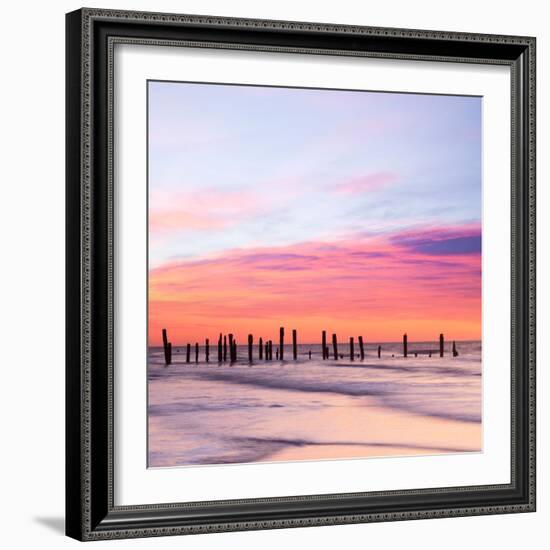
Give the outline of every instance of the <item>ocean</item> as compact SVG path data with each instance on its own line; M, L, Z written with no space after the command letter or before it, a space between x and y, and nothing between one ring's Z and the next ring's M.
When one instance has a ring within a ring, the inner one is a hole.
M377 356L377 343L366 344L364 360L359 359L357 342L355 346L356 359L350 361L349 346L340 346L339 352L345 354L343 359L335 359L322 360L321 344L298 345L298 360L292 360L292 345L285 345L285 361L271 361L259 360L256 346L253 364L248 363L248 346L237 346L237 361L232 364L217 362L217 347L211 346L209 364L204 361L204 351L201 346L199 362L195 363L194 347L188 364L184 347L174 346L172 364L165 367L163 348L150 347L148 357L148 467L165 467L241 463L420 455L475 452L482 451L481 410L481 342L456 342L459 355L454 358L447 342L443 359L437 354L414 356L415 350L439 350L439 342L417 342L409 345L409 357L402 357L402 343L382 343L381 358Z

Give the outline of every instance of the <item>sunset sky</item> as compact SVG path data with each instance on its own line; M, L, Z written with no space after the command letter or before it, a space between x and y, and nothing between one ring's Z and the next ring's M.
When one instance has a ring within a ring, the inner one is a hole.
M480 339L481 322L481 98L467 97L155 82L149 83L149 343L159 345L163 326L174 344L217 339L218 334L231 332L244 344L248 333L276 340L279 326L297 329L301 343L319 343L321 330L338 333L343 338L361 335L372 342L399 340L405 331L411 340L435 340L442 331L450 339Z

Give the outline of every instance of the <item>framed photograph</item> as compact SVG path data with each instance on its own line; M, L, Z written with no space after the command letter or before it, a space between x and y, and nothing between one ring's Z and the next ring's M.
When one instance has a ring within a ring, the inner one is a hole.
M183 15L84 9L67 14L67 435L66 532L71 538L92 540L535 511L535 38Z

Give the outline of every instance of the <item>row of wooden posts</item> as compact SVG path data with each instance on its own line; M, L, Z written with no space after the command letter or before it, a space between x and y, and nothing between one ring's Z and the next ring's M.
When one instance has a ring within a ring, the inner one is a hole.
M237 362L237 342L233 334L224 335L220 333L217 345L217 358L219 363L230 361L232 363ZM440 357L444 357L444 334L439 334L439 350L423 349L409 351L407 334L403 334L403 355L406 359L411 353L416 357L421 354L431 356L439 352ZM260 336L258 344L258 354L259 360L273 361L273 340L264 341ZM172 344L168 340L166 329L162 329L163 346L166 366L172 363ZM279 346L276 350L276 360L284 360L284 347L285 331L284 327L280 327L279 336ZM322 330L322 350L323 360L330 360L330 350L327 344L327 332ZM332 334L332 350L334 360L345 357L338 352L338 342L336 334ZM248 362L253 363L253 353L254 341L253 334L248 334ZM297 361L297 330L292 329L292 347L293 359ZM349 355L351 362L356 358L354 337L349 338ZM362 361L365 357L365 350L363 336L358 336L359 356ZM208 337L205 341L205 361L210 362L210 342ZM186 363L191 362L191 344L187 343L186 348ZM199 362L199 344L195 342L194 351L195 362ZM455 340L453 341L452 348L453 357L458 356ZM378 358L381 357L382 348L380 344L377 349ZM308 357L311 359L311 349Z

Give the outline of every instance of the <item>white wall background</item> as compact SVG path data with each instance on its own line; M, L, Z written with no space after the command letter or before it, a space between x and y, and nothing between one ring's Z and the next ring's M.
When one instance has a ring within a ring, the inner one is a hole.
M0 313L2 353L0 391L0 510L2 547L9 548L46 548L75 547L78 543L63 536L64 493L64 57L64 13L82 6L78 1L64 0L52 3L34 1L2 6L0 113L1 164L0 245L2 260L0 271ZM538 96L539 326L539 483L538 513L530 514L238 533L98 543L118 547L179 547L209 549L234 545L243 548L313 548L356 547L452 549L465 547L511 549L526 544L540 548L550 520L550 483L541 466L547 459L550 437L541 434L550 414L545 398L548 388L544 367L550 356L544 344L550 300L542 281L550 279L550 255L545 240L549 236L550 216L543 217L550 206L550 198L546 183L550 175L544 153L548 146L550 55L550 21L544 0L501 1L464 0L450 3L428 0L391 0L371 3L346 0L336 2L273 0L262 2L247 0L184 0L178 1L107 0L85 4L98 7L373 25L475 32L535 35L538 40Z

